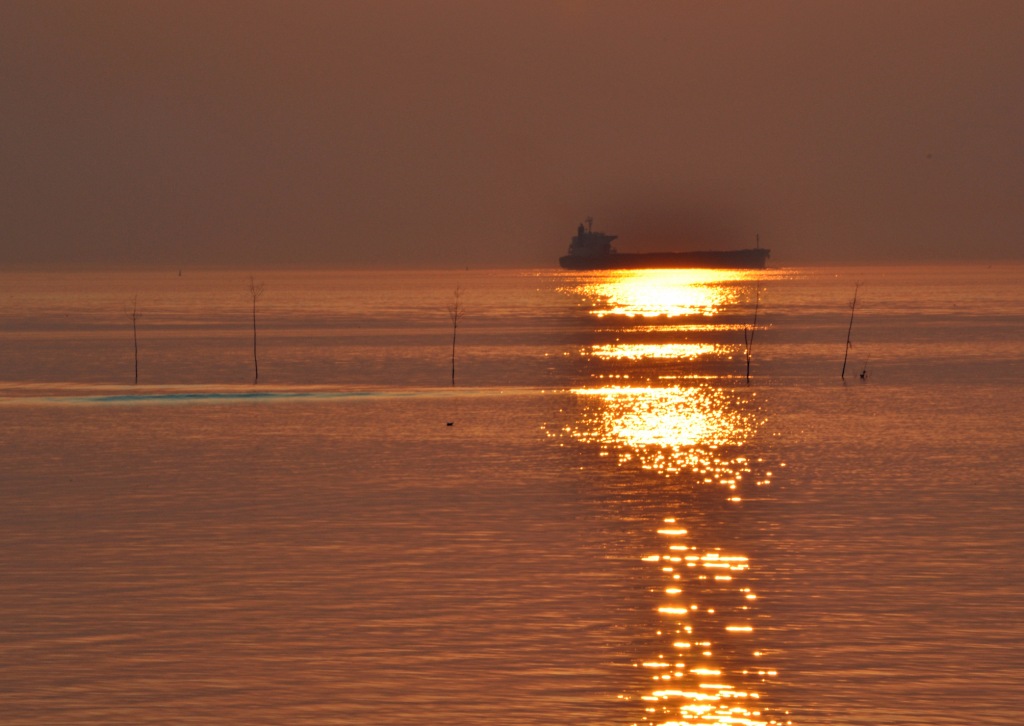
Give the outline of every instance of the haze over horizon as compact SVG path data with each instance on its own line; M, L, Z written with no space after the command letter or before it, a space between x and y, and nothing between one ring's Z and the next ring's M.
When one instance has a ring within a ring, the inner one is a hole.
M752 247L756 236L773 251L772 264L1024 260L1024 43L1024 4L1013 0L967 4L948 0L752 3L563 1L179 2L13 0L0 4L1 265L480 266L552 266L585 216L627 250Z

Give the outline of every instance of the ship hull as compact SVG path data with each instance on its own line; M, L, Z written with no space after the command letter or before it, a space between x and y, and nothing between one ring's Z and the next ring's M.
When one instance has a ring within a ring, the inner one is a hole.
M765 269L770 252L767 248L722 251L699 251L672 253L622 253L614 252L603 255L567 255L560 258L559 262L562 268L573 270L642 269L716 268L727 269Z

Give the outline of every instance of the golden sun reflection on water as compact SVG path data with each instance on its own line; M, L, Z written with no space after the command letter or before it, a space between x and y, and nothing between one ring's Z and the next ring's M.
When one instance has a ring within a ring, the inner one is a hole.
M647 360L652 359L695 360L703 356L723 355L728 352L724 346L705 343L670 343L668 344L637 344L625 345L617 344L595 345L590 348L590 354L598 358L606 360Z
M638 662L650 683L636 699L644 706L644 722L667 726L775 726L791 723L785 716L772 715L773 709L762 701L763 689L778 673L763 662L763 653L757 645L752 602L757 597L743 580L749 575L749 557L724 551L720 548L687 544L689 532L673 517L665 518L658 532L664 542L660 552L643 556L643 561L657 567L664 583L656 610L659 617L659 650ZM635 696L623 696L628 701Z
M711 316L724 306L739 301L736 288L726 284L749 278L751 273L735 270L683 269L679 270L624 270L605 274L598 279L581 285L576 291L592 303L592 314L597 316L616 315L650 318L654 317Z
M770 482L771 472L748 450L764 420L756 390L721 384L735 377L731 365L736 348L723 333L744 327L735 314L762 273L727 270L644 270L609 273L583 282L571 291L585 299L594 317L644 318L642 325L624 321L596 332L615 335L614 341L596 341L580 353L601 367L591 371L591 384L572 389L581 405L575 420L565 431L578 441L591 445L622 467L653 473L673 483L662 503L666 511L688 511L692 516L665 516L653 530L659 549L640 553L656 586L650 588L657 632L633 663L644 677L619 696L643 709L642 722L662 726L770 726L792 723L769 704L763 690L777 674L764 660L766 649L758 636L757 595L751 586L751 559L734 545L716 546L720 530L699 531L709 521L723 522L722 506L736 517L745 494ZM700 317L699 323L678 319Z
M687 470L700 475L708 482L734 485L750 472L744 455L725 456L722 447L735 447L745 442L758 425L754 413L744 411L730 392L709 386L689 387L641 387L605 386L598 388L576 388L573 392L584 399L594 399L598 405L588 407L572 433L578 440L597 444L608 453L614 452L619 462L637 461L643 468L668 475Z
M651 589L658 628L651 649L646 649L634 663L648 678L646 686L622 694L623 700L639 702L645 714L643 721L661 726L773 726L791 723L785 716L779 717L764 699L764 690L778 673L766 663L757 632L756 595L749 581L752 561L741 551L714 546L715 532L703 533L695 540L688 522L674 516L663 518L656 527L659 549L641 555L657 585ZM604 455L614 455L620 467L636 466L672 480L685 488L723 488L724 496L718 501L730 507L741 501L743 493L769 483L772 475L759 460L746 454L747 445L760 426L756 392L703 385L690 387L642 386L604 386L573 389L583 405L571 434L578 440L598 446ZM669 497L665 506L679 506Z

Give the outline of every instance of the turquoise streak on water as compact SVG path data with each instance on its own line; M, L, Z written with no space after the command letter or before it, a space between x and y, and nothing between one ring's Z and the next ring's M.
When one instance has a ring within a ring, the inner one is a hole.
M254 385L252 322L247 272L0 273L0 718L4 723L575 724L1017 724L1023 706L1024 582L1019 565L1024 454L1024 266L792 269L750 273L491 271L425 272L267 272L257 311L258 384ZM449 305L456 285L463 289L453 388ZM860 282L846 381L839 380L854 286ZM124 305L137 298L139 383L135 386L133 336ZM745 335L753 334L750 381L745 380Z

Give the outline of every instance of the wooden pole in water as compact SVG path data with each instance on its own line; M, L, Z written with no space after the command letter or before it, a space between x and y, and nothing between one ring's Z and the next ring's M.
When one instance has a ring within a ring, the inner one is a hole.
M756 329L759 307L759 282L755 282L755 302L753 320L752 325L744 327L745 352L746 366L746 384L750 385L751 350Z
M264 283L256 284L251 274L248 287L252 302L252 318L253 340L254 374L254 385L258 383L257 339L256 335L257 330L256 323L256 306L257 302L262 296L264 292Z
M855 283L855 289L853 298L850 304L851 315L849 321L843 365L841 374L841 378L845 381L845 372L847 365L849 349L852 347L851 339L852 327L857 300L858 291L861 283Z
M137 319L138 315L137 294L130 301L132 307L125 306L125 314L128 316L132 323L134 354L134 384L138 384L138 355L137 332Z
M453 328L451 362L451 385L455 386L455 364L456 340L458 323L464 312L461 303L461 298L462 290L458 285L455 289L453 302L449 304L448 309L449 315Z

